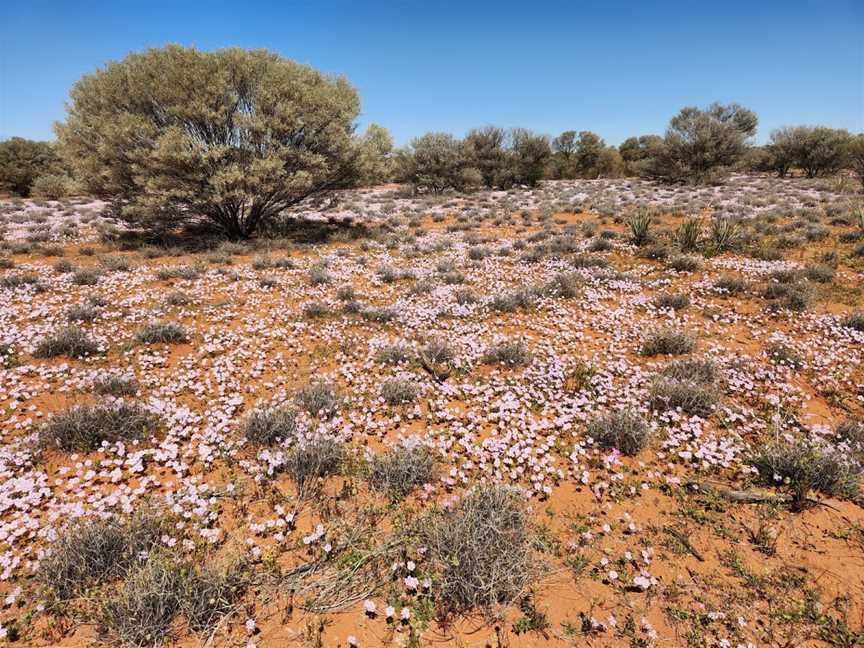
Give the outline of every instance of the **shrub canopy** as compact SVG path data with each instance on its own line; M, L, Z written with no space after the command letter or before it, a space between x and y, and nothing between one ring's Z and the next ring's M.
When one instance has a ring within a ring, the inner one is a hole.
M769 146L775 169L781 177L785 176L791 168L801 168L809 178L839 171L847 163L851 138L848 131L819 126L797 126L778 129L771 133Z
M329 78L310 67L290 61L268 51L233 48L209 52L173 45L130 55L80 79L72 88L65 122L56 126L61 151L86 191L112 202L119 216L139 227L164 228L204 221L232 237L246 237L284 209L321 192L348 185L360 174L361 144L354 136L354 123L359 113L359 95L344 78Z
M61 170L59 159L51 143L29 140L19 137L13 137L0 142L0 190L10 192L23 197L29 196L34 183L40 175L57 173Z
M722 174L737 163L747 150L747 140L756 133L758 118L754 112L737 104L724 105L715 103L704 109L685 107L671 120L664 137L663 146L658 150L653 171L656 175L674 180L686 180L694 182L706 182Z

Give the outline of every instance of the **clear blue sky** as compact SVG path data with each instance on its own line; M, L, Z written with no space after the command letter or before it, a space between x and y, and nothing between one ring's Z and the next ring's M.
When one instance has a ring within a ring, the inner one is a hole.
M443 130L459 135L478 125L525 126L553 136L566 129L593 130L614 145L633 134L662 133L669 118L683 105L702 105L715 101L736 101L758 111L761 141L775 127L788 124L815 123L864 131L864 0L750 0L704 1L490 2L463 0L448 2L263 2L207 0L181 2L0 0L0 137L52 138L52 123L63 118L68 89L79 76L131 51L173 42L209 50L227 46L264 47L332 73L344 74L360 91L363 107L361 125L375 121L390 129L399 145L428 130Z

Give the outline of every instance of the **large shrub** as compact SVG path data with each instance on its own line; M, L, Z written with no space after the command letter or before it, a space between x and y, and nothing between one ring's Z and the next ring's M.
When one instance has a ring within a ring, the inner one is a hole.
M493 126L470 130L463 142L465 159L470 166L477 169L482 177L484 185L488 187L499 186L506 180L502 177L507 164L508 153L506 149L507 135L506 130Z
M59 159L52 144L45 142L33 141L18 137L13 137L0 142L0 191L7 191L23 197L29 196L34 183L38 177L46 174L55 173L60 170Z
M756 133L758 118L754 112L737 104L722 105L716 102L705 109L685 107L671 120L664 137L663 146L658 150L653 171L656 175L673 180L685 180L693 182L705 182L717 178L738 162L747 150L748 139Z
M167 228L198 222L209 223L231 237L246 237L284 209L321 192L349 184L356 178L362 145L354 135L354 122L359 113L359 97L344 78L328 78L310 67L293 62L268 51L233 48L209 52L173 45L130 55L81 78L72 88L66 121L56 127L62 153L86 191L111 201L119 215L136 226Z
M837 172L847 163L850 138L848 131L818 126L783 127L771 133L769 148L772 152L775 169L782 178L791 168L801 168L809 178Z
M435 193L440 193L450 189L460 190L465 188L465 158L461 142L450 134L438 132L431 132L412 140L408 148L402 155L403 177L418 189Z
M624 162L626 173L633 175L646 175L652 170L656 159L663 146L663 138L656 135L643 135L643 136L627 138L620 146L618 150Z

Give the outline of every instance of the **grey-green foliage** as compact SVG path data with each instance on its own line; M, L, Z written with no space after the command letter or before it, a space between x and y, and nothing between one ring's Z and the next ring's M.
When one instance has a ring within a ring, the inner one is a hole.
M363 145L353 134L359 110L359 95L343 77L332 78L266 50L225 49L209 52L172 45L132 54L82 77L71 89L66 121L56 126L61 152L88 193L110 200L120 217L140 227L169 228L203 219L232 237L247 237L286 208L316 194L353 183L361 172Z
M543 178L551 155L551 148L547 138L525 129L517 128L509 131L492 126L470 131L463 142L446 133L428 133L412 141L409 147L401 152L401 178L421 190L438 193L448 190L467 191L483 186L490 187L508 188L518 185L534 186Z
M675 180L685 180L693 182L706 182L717 178L737 163L747 150L748 139L756 133L758 118L754 112L737 104L724 105L715 103L705 108L685 107L671 120L664 137L663 146L658 149L653 166L653 174Z
M51 143L28 140L20 137L12 137L6 140L0 141L0 190L7 191L25 197L29 196L34 183L40 176L47 174L56 174L60 169L60 163L54 147Z
M847 130L818 126L781 127L771 133L769 148L775 169L782 178L791 168L801 168L809 178L836 172L845 166L849 159L849 151L852 139Z

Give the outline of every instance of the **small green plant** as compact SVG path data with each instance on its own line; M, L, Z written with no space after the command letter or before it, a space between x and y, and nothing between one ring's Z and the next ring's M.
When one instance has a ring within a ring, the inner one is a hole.
M664 355L681 355L691 352L695 347L695 340L690 334L684 331L675 329L663 329L648 337L643 343L641 349L641 354L645 356Z
M526 344L520 340L505 340L490 347L485 353L483 357L483 361L488 364L501 364L510 367L526 366L531 361L531 354Z
M37 358L53 358L63 355L75 358L80 358L96 354L99 350L97 344L90 339L82 329L73 326L69 326L57 330L41 340L38 344L33 354Z
M321 381L315 381L299 389L295 396L295 402L312 416L321 417L328 417L334 414L338 410L340 400L336 388L331 384Z
M436 462L433 453L426 447L419 443L407 443L395 447L383 453L374 456L369 460L367 473L370 484L375 488L384 490L390 499L397 500L404 498L418 487L431 482L434 476Z
M785 441L772 442L759 447L755 452L751 461L762 481L766 484L776 486L791 493L793 505L800 509L805 503L810 492L816 491L826 495L845 498L855 498L859 493L862 470L861 466L845 453L800 440L792 443Z
M75 407L55 414L39 429L39 443L42 448L57 448L67 451L90 451L98 449L103 442L142 440L156 431L159 425L159 418L139 405L122 402L116 405L87 405Z
M257 409L252 411L244 420L241 425L241 433L249 442L256 445L267 446L275 444L281 441L291 440L295 437L298 427L297 417L295 411L287 407L282 406L268 409Z
M178 344L187 342L189 339L188 333L180 326L174 323L168 322L154 322L145 326L136 336L136 340L142 344Z
M620 411L608 413L597 417L588 423L585 433L602 447L609 448L615 448L624 454L634 456L646 447L652 436L651 428L642 416L632 410L625 409Z
M679 227L676 233L675 239L678 246L682 252L693 252L699 250L703 239L703 222L701 218L687 218Z
M630 240L632 244L641 247L649 243L651 240L650 228L652 223L652 214L646 209L641 209L627 219L627 223L630 233Z

